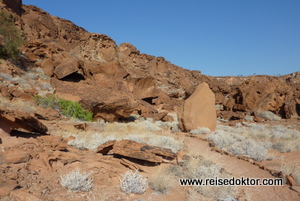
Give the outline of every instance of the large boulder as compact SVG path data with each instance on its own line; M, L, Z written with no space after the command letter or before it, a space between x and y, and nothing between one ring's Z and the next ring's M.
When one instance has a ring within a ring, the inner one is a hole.
M34 117L30 114L22 112L23 111L14 110L6 108L0 108L0 128L3 128L4 131L8 133L15 129L22 128L28 131L32 131L44 134L48 131L48 128L36 118Z
M215 130L216 124L216 118L215 99L215 95L210 89L207 83L203 83L198 85L196 89L192 95L185 101L179 113L179 120L180 128L184 131L188 131L202 127L206 127L211 130Z

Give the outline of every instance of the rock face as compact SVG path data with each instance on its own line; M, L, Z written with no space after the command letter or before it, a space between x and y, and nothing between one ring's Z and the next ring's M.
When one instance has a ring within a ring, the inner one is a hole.
M18 128L22 128L27 130L30 131L38 132L42 134L45 134L48 130L46 126L43 124L37 119L29 114L27 114L21 111L15 110L10 110L6 108L0 108L0 127L5 129L6 132L9 133L13 130Z
M113 39L103 34L89 33L82 28L75 25L69 21L52 16L40 9L34 6L23 6L24 11L19 22L28 42L22 50L28 59L27 63L34 67L41 67L44 71L46 75L53 77L54 82L56 88L56 92L65 98L77 96L77 100L86 103L86 108L92 110L96 118L101 118L110 121L114 121L119 118L125 118L133 112L142 116L157 119L162 119L167 113L163 109L174 110L181 104L183 99L191 94L199 82L198 80L201 76L200 72L186 70L174 65L167 61L162 57L155 57L150 55L142 54L132 45L128 43L123 43L118 47ZM69 91L65 90L67 85L70 86L73 84L77 87L71 87ZM119 98L117 100L115 94L118 94ZM89 96L83 94L88 92Z
M19 15L21 15L22 11L22 0L3 0L3 3L7 5L11 10Z
M216 117L215 100L215 96L211 90L210 89L207 83L203 83L198 86L193 94L186 100L185 101L180 114L179 117L180 125L181 129L185 131L189 131L195 129L199 127L206 127L210 129L212 131L215 129L216 125Z
M238 114L227 116L227 119L236 119L236 115L242 118L247 114L250 115L254 114L258 111L270 111L284 118L295 118L299 117L300 113L299 103L298 103L300 95L300 77L298 72L287 75L278 77L274 76L264 76L230 77L219 77L211 78L208 82L216 96L216 103L223 106L224 110L229 112L230 111ZM223 116L222 111L217 116Z
M208 83L216 98L216 103L223 106L224 110L239 114L228 116L229 120L242 118L246 115L252 115L259 110L268 110L284 118L296 118L300 116L299 94L300 88L300 73L295 73L281 77L269 76L225 77L213 77L202 75L200 71L190 71L174 65L162 57L157 57L141 53L137 48L128 43L122 43L119 47L113 39L103 34L90 33L69 21L53 16L34 6L21 6L21 0L5 1L0 4L15 17L16 25L20 27L27 41L22 50L24 54L22 61L24 66L31 68L38 67L42 68L46 75L53 78L56 88L56 92L62 97L84 102L87 109L93 111L95 117L104 119L108 121L114 121L120 118L125 118L132 113L158 120L164 119L167 112L178 112L184 102L196 89L199 84L204 82ZM2 88L1 93L9 98L13 97L8 89ZM68 91L63 87L78 84ZM90 98L83 97L84 92L89 92ZM120 94L121 98L117 99L115 94Z

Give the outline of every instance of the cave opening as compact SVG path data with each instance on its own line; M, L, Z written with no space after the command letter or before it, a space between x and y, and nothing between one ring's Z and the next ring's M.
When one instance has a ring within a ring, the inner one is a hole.
M69 75L62 78L61 80L64 81L71 82L75 82L77 83L81 81L81 80L85 80L85 78L82 74L75 72L70 74Z
M143 98L142 100L152 105L154 105L156 104L152 101L157 98L159 97L157 96L155 97L151 97Z

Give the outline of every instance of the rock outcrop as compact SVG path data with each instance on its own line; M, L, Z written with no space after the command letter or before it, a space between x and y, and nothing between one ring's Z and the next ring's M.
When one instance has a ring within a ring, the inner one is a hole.
M21 128L26 130L28 131L32 131L37 132L41 134L46 134L47 130L48 130L46 126L43 124L36 118L29 114L27 114L21 111L16 110L12 110L5 108L0 108L0 128L4 128L6 133L11 133L11 131L17 129Z
M293 74L278 77L274 76L259 76L237 77L212 77L208 82L216 96L216 103L222 106L224 111L231 111L242 118L245 114L252 115L260 111L270 111L284 118L296 118L300 116L299 101L300 94L299 89L300 91L299 77L297 73L291 73ZM227 115L227 119L238 119ZM224 116L221 110L220 116Z
M113 154L132 159L136 159L141 161L143 163L152 162L150 163L155 163L170 162L176 158L176 154L174 153L169 149L162 148L145 144L129 140L125 140L117 141L113 140L115 141L109 141L99 146L97 150L98 153L107 154Z
M19 15L21 15L22 11L22 0L3 0L3 3L7 5L7 7L8 7L15 13Z
M42 68L46 75L53 78L53 83L58 83L56 92L70 98L71 97L86 103L86 108L93 111L95 117L104 119L108 121L114 121L120 118L125 118L132 113L158 120L164 118L169 111L177 112L187 98L193 94L199 84L206 82L215 94L216 104L223 106L223 111L232 111L236 115L227 118L232 119L243 118L246 114L251 115L260 110L268 110L284 118L297 118L300 114L299 95L300 83L299 72L279 77L273 76L221 77L213 77L202 75L200 71L190 71L174 65L162 57L157 57L141 53L136 47L128 43L122 43L119 47L112 38L103 34L90 33L69 21L53 16L34 6L21 6L21 0L4 0L1 5L15 16L15 23L22 31L27 41L22 50L24 54L22 60L23 65L31 68L38 67ZM75 83L78 90L66 90L58 86L64 86ZM94 95L87 99L82 97L83 91L91 91ZM0 93L10 96L3 88ZM90 99L94 99L98 95L98 100L92 103ZM117 101L114 94L121 94ZM97 88L101 88L95 96ZM113 94L111 100L109 94Z
M184 103L180 113L179 114L179 118L180 126L183 131L188 131L196 129L200 127L204 127L208 128L212 131L215 130L216 124L216 117L215 100L215 96L213 93L210 89L207 83L202 83L197 87L195 91Z

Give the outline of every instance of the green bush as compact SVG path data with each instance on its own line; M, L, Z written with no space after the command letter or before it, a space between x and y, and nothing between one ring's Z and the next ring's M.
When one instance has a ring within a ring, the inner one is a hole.
M63 114L68 117L72 117L80 120L87 121L92 121L93 119L93 115L92 113L88 111L83 109L80 103L66 100L62 99L59 99L58 102L59 107L61 110L62 114Z
M19 49L24 42L24 40L21 35L21 31L16 27L14 23L11 15L1 12L0 13L0 58L6 57L10 58L14 60L17 60L20 54L20 50Z
M50 107L54 109L58 110L64 115L70 118L73 118L78 119L84 121L93 121L93 115L91 112L84 109L82 107L80 103L63 99L59 99L53 96L46 97L36 96L36 99L39 105L45 108Z

